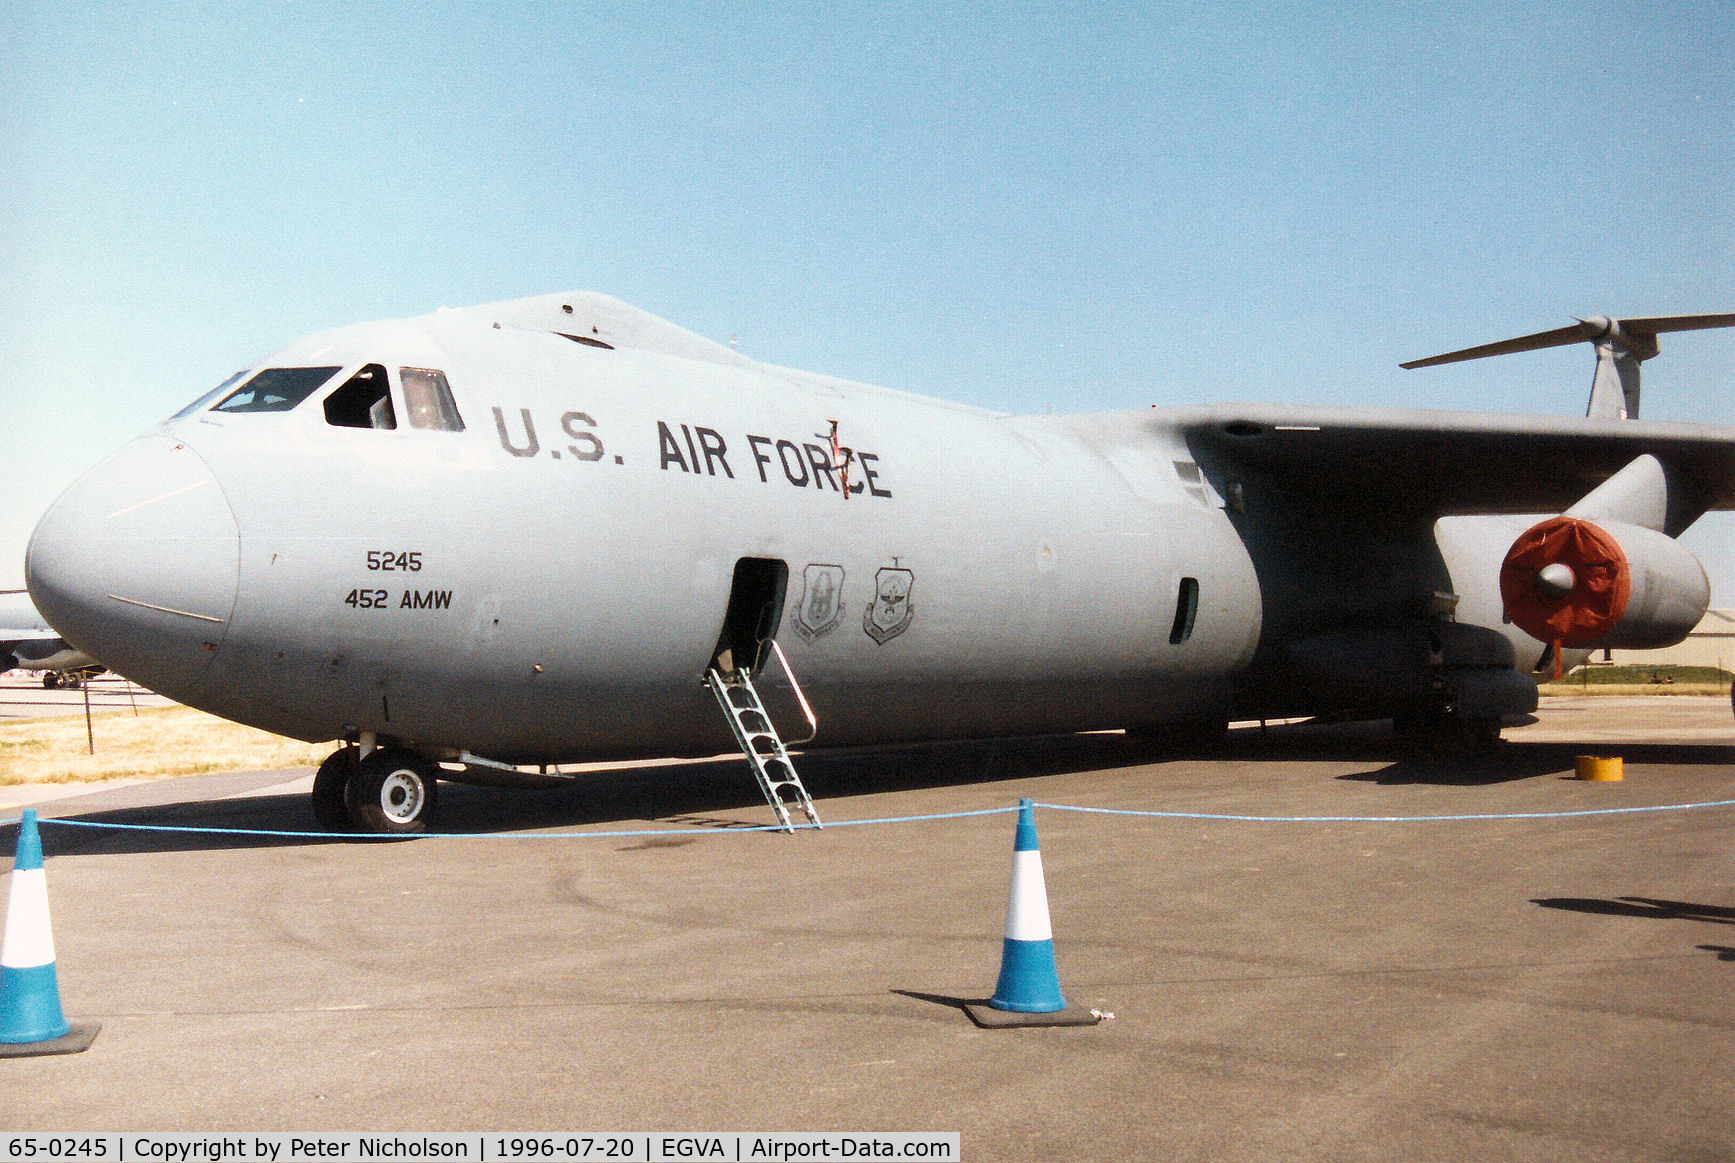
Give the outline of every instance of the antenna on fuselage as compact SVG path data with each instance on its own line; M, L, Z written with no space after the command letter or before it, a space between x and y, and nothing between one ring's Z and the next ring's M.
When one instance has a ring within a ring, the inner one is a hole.
M1404 370L1506 354L1536 350L1587 341L1595 344L1597 363L1586 416L1598 419L1638 419L1640 402L1640 363L1659 354L1659 333L1735 326L1735 313L1617 319L1601 316L1580 320L1572 326L1501 341L1400 364Z

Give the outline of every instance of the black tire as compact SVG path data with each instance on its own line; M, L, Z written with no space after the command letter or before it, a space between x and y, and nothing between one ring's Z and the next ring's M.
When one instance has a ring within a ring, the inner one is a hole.
M1157 757L1195 756L1210 755L1222 751L1227 744L1229 723L1228 715L1208 714L1168 722L1137 725L1126 729L1125 740L1134 749Z
M1498 719L1463 719L1436 712L1411 712L1395 716L1393 721L1394 735L1401 749L1415 757L1454 758L1470 758L1491 754L1500 747L1502 722Z
M354 830L380 834L414 834L426 831L435 807L437 782L434 765L422 759L389 749L375 750L357 765L349 780L345 800Z
M351 748L344 747L335 752L321 764L314 778L311 799L313 813L321 830L330 833L349 833L355 830L346 802L346 793L354 767Z

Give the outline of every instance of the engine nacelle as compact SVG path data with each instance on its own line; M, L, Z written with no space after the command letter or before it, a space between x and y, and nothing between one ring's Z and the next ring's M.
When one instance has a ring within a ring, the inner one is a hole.
M1706 614L1710 601L1710 584L1703 567L1691 553L1665 534L1633 525L1611 521L1595 522L1563 515L1540 522L1517 537L1500 568L1500 588L1507 618L1532 637L1568 648L1650 649L1672 645L1684 639Z

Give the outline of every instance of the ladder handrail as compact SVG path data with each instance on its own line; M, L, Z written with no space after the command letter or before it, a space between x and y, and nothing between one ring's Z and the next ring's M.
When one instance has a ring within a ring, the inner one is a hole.
M788 744L803 745L812 741L817 735L817 718L800 685L796 679L778 642L774 637L771 641L772 648L795 695L810 728L809 734L801 739L787 741Z
M774 810L783 831L794 831L781 790L790 789L798 806L816 828L823 827L811 800L746 670L735 670L727 678L713 665L706 670L705 682L716 698L761 790ZM766 729L749 728L744 719L749 714L764 722ZM731 691L743 692L747 700L744 705L735 700ZM769 752L761 752L756 744L762 740L770 744Z

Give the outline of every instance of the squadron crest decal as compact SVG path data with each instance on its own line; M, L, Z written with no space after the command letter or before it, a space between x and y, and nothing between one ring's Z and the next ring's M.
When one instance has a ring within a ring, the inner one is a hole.
M842 623L845 608L841 595L846 572L840 565L811 563L804 567L802 594L793 617L794 627L803 639L810 643L829 634Z
M909 626L914 614L914 607L910 595L913 584L913 572L907 569L887 567L879 569L876 574L874 599L864 612L863 625L865 632L881 645L901 635Z

